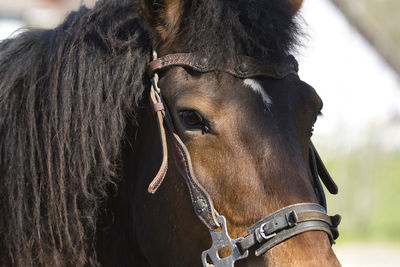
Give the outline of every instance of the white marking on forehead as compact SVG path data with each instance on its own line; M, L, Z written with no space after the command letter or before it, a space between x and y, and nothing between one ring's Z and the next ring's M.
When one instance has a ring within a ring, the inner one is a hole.
M272 100L268 94L266 92L262 86L259 82L253 79L245 79L244 82L245 85L249 87L255 92L261 96L266 107L270 107L272 104Z

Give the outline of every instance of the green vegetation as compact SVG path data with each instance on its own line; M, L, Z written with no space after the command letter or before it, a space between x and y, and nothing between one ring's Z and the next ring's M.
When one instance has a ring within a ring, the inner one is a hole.
M328 196L328 206L329 214L338 213L343 216L342 223L340 227L341 235L340 242L353 241L387 241L400 242L400 153L383 153L372 149L368 150L355 152L349 155L341 156L336 156L327 162L327 166L339 187L339 194L335 196Z
M332 156L326 165L339 186L339 196L328 196L328 207L330 215L335 212L344 215L340 229L341 233L341 242L350 241L387 241L400 242L400 152L386 153L371 145L371 146L347 155L338 154ZM382 55L396 71L400 73L400 23L400 0L332 0L342 11L350 21Z

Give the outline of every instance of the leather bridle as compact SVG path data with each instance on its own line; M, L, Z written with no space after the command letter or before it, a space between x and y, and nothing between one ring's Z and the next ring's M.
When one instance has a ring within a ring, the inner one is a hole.
M198 181L194 173L189 152L177 133L167 107L164 103L158 83L158 71L174 66L179 66L191 69L200 73L215 72L224 72L238 78L266 77L274 79L282 79L290 74L297 75L298 65L294 57L290 55L282 64L266 65L253 58L245 56L239 56L221 65L215 64L207 58L191 53L170 54L159 58L153 51L153 60L149 64L148 71L151 78L150 100L155 112L162 146L162 161L160 169L148 188L148 192L154 194L162 183L166 174L168 165L167 134L170 138L177 168L186 181L195 213L210 231L213 243L211 248L202 253L202 261L204 266L214 266L219 267L234 266L235 261L248 257L250 248L255 249L255 255L259 256L278 244L292 237L307 231L323 231L327 233L332 245L338 236L337 226L340 222L340 215L330 216L326 215L326 203L325 196L320 179L331 194L337 194L338 188L329 174L312 143L309 148L312 181L319 203L301 203L289 206L275 212L248 228L248 235L234 240L230 238L227 230L225 218L215 210L211 197ZM230 247L231 255L224 258L219 258L218 251L226 247Z

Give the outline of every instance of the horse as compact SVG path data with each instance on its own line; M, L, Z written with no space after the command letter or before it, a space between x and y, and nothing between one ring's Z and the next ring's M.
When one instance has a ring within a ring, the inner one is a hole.
M321 180L332 194L338 190L311 142L313 126L322 109L322 101L314 89L299 78L297 62L291 54L300 42L301 30L297 18L302 0L100 0L90 9L84 6L69 15L58 27L48 30L32 29L0 42L0 266L336 266L340 265L331 247L338 234L339 216L328 216Z

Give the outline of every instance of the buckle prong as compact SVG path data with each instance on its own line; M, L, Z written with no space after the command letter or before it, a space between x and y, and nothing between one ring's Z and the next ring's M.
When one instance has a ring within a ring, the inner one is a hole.
M260 226L259 230L260 234L264 239L264 240L268 240L276 236L276 233L273 233L269 235L266 235L264 228L266 225L266 223L264 223Z

